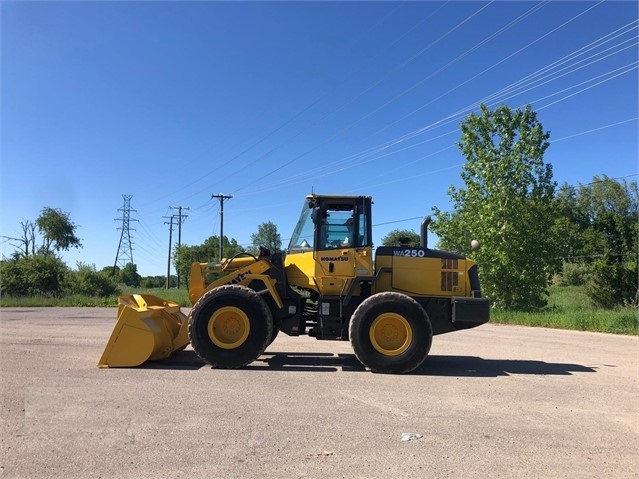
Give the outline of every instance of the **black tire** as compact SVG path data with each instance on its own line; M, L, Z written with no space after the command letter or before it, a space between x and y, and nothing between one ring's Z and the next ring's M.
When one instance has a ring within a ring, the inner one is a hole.
M274 326L273 329L272 334L267 344L267 347L269 347L274 341L278 335L280 330L279 327Z
M189 339L196 354L205 361L215 367L227 369L240 368L257 359L264 351L273 334L273 322L271 312L263 299L252 289L239 285L225 285L206 292L193 306L189 318Z
M374 372L401 374L412 371L421 365L427 356L432 343L432 326L426 312L413 298L397 292L382 292L369 297L360 304L353 314L349 326L349 334L351 343L356 356L362 364Z

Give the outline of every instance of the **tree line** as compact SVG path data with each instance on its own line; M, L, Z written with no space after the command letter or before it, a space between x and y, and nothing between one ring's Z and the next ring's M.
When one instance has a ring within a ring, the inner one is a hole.
M163 288L167 286L167 278L163 275L142 277L137 270L137 265L129 263L122 267L105 266L98 270L94 264L78 263L75 269L70 268L61 258L61 252L83 247L81 241L76 234L77 226L71 219L69 213L56 208L44 207L35 221L27 220L20 223L21 234L15 237L5 237L16 248L10 257L0 260L0 296L21 297L60 297L70 295L80 295L92 297L107 297L120 294L122 287ZM174 247L173 261L177 274L169 277L168 285L172 288L177 287L179 277L188 279L191 262L207 262L217 257L219 250L219 237L211 236L202 245ZM253 245L247 250L256 254L260 245L265 245L275 251L281 251L281 240L274 223L267 222L260 225L257 232L252 235ZM223 240L225 254L229 256L247 252L235 239L229 239L225 236Z
M465 159L461 174L463 187L451 186L448 191L452 207L449 212L434 208L430 228L439 238L438 247L465 255L477 262L484 295L490 298L493 307L509 310L539 310L545 307L549 284L582 286L595 306L607 309L638 304L638 182L596 175L589 184L559 185L553 180L552 166L543 160L551 138L530 106L514 110L502 105L493 110L481 105L478 113L471 113L460 125L461 135L457 145ZM106 267L99 271L93 265L79 264L76 271L71 271L58 256L61 251L82 247L69 214L53 208L44 208L35 222L21 222L21 237L13 238L16 249L11 258L0 261L0 295L58 295L72 293L107 296L117 292L119 283L137 287L158 288L166 285L166 276L141 277L133 263L120 268ZM234 238L211 236L199 245L177 245L171 253L177 275L169 278L170 286L177 286L177 278L187 281L192 262L209 262L218 259L221 240L225 257L248 253L256 255L261 245L274 252L282 251L281 238L274 223L266 221L251 236L251 246L245 249ZM406 244L419 246L419 235L411 230L394 230L382 239L382 245ZM478 240L482 246L477 250L471 249L471 240Z

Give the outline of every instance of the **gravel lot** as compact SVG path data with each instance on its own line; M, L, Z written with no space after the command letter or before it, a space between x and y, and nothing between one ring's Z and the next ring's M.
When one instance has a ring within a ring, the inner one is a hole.
M639 477L639 339L635 337L493 325L435 337L430 357L416 373L402 376L372 374L356 361L349 343L280 336L260 359L243 370L215 370L202 363L189 348L166 361L131 369L98 369L96 365L114 325L116 308L4 308L0 310L1 447L0 476L4 478L460 478L568 477L572 478ZM401 442L402 432L422 435L419 439Z

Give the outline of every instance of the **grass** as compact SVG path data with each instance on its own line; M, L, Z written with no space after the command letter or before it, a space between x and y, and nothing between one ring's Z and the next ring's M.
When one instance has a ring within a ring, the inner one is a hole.
M582 287L568 287L552 286L549 290L550 295L547 309L542 312L529 313L492 310L491 315L491 323L511 324L540 327L633 335L639 334L638 317L637 308L629 307L611 311L593 308ZM21 298L0 298L0 307L116 307L118 303L117 297L95 298L73 295L62 298L25 297ZM182 307L191 307L186 289L146 289L124 288L121 294L149 294L178 303Z
M148 294L156 296L165 300L172 301L178 304L182 307L192 307L191 303L188 298L188 289L166 289L162 288L152 289L124 288L121 294ZM114 304L117 305L117 297Z
M0 298L0 307L118 307L118 296L102 298L77 295L69 295L60 298L40 297L4 297ZM160 298L178 303L181 307L190 307L191 303L188 299L188 291L185 289L165 289L161 288L153 289L147 289L126 287L121 290L121 295L136 294L148 294L160 297Z
M610 311L594 308L582 288L574 286L562 287L553 285L549 290L548 307L542 312L536 312L532 313L495 310L491 312L491 322L505 324L512 324L530 326L621 334L639 335L638 319L639 315L637 308L628 307Z

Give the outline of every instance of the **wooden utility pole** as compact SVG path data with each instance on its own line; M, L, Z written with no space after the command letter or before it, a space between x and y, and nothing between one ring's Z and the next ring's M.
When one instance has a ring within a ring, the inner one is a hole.
M224 200L232 198L232 195L216 194L218 195L213 194L211 198L216 198L220 200L220 227L219 250L219 259L221 263L223 256L223 208Z
M173 214L170 218L170 224L169 222L165 222L165 224L169 224L170 225L169 230L169 245L168 250L167 271L165 287L167 289L169 289L170 285L170 276L171 254L172 239L173 225L173 220L174 216Z
M178 215L171 215L177 218L178 232L178 249L181 245L181 227L183 222L189 215L182 215L182 210L189 210L189 207L175 206L170 206L169 209L178 209ZM180 272L179 268L176 268L177 280L177 289L181 288L180 287Z

